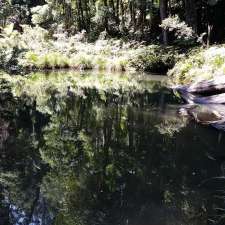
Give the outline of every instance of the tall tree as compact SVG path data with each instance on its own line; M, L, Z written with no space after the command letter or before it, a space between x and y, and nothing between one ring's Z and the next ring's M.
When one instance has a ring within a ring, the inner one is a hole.
M168 2L168 0L160 0L160 13L161 21L162 21L166 18L167 18ZM162 29L162 32L163 42L166 46L168 43L168 38L167 31L164 29Z
M185 14L185 19L187 24L192 27L195 32L197 32L197 9L196 0L184 0Z

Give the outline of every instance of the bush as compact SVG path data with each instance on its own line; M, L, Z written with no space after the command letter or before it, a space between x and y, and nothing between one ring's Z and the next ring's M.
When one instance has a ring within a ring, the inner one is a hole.
M76 55L72 55L71 60L70 58L69 66L76 69L83 69L81 70L89 69L93 69L94 65L93 66L93 61L92 57L94 56L83 54L74 54Z
M103 70L107 69L107 57L105 57L97 56L95 60L94 61L94 65L96 69Z
M156 45L152 45L150 46L141 48L135 51L133 56L130 57L133 57L129 59L129 63L131 67L133 67L138 70L163 73L167 72L167 70L172 68L175 64L178 58L178 53L175 49L167 47L161 47Z
M216 76L224 75L225 73L225 45L221 45L219 46L214 46L208 49L197 48L197 49L191 51L186 59L177 63L173 69L169 71L169 75L171 79L171 82L175 84L189 84L193 82L204 80L206 79L210 79Z
M175 16L166 18L166 19L162 21L161 27L166 30L173 33L176 38L176 41L173 41L177 44L182 45L193 45L197 43L198 35L194 32L192 28L187 25L183 20L182 22L176 14Z
M0 68L10 73L16 73L21 70L21 66L18 63L19 58L23 51L23 50L16 47L10 48L4 47L0 47Z
M123 71L132 69L153 72L158 72L163 73L173 66L177 56L177 52L172 48L164 48L154 45L147 47L135 42L124 42L120 40L111 39L109 40L99 40L94 43L87 43L85 37L85 31L74 36L70 36L59 26L55 34L52 36L44 29L37 26L33 28L24 25L24 33L20 34L9 29L0 40L0 58L2 58L2 63L1 67L6 68L10 65L14 65L15 70L52 69L65 68L70 67L76 69L94 69L104 70Z

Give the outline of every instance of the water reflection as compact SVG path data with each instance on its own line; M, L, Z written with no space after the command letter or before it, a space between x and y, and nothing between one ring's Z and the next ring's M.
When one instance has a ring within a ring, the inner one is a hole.
M224 164L225 160L224 145L224 134L212 129L196 125L177 114L177 102L173 95L158 81L153 81L147 78L146 82L133 80L132 86L127 84L128 77L118 78L108 81L102 74L98 89L85 83L92 75L73 75L79 77L73 78L71 74L64 78L64 84L52 86L51 79L60 80L61 74L41 75L33 75L29 81L19 80L23 85L14 87L9 85L6 78L1 88L7 90L1 93L0 166L0 225L11 225L17 224L48 225L157 225L192 225L223 224L224 206ZM120 87L113 86L118 80L122 82ZM80 84L78 80L80 76L84 79Z

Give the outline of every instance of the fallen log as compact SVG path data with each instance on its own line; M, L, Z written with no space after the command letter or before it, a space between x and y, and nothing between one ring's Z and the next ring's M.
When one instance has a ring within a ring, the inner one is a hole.
M225 93L215 95L207 96L203 96L191 94L187 92L181 91L179 91L179 93L181 96L187 103L192 104L225 104Z
M194 83L190 85L182 85L172 88L180 94L180 95L189 105L180 109L180 113L183 115L189 116L199 123L203 124L207 124L212 126L220 130L225 131L225 76L218 76L211 80L207 81L203 81Z
M173 87L173 89L179 92L184 92L196 94L207 95L214 93L224 93L225 91L225 75L221 75L223 76L218 76L213 79L209 80L199 81L201 82L196 82L192 84L188 85L180 85Z

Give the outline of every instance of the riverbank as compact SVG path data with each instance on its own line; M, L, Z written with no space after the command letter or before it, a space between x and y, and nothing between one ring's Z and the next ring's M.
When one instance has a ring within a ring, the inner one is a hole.
M143 42L131 41L125 41L122 39L107 39L107 35L103 33L96 42L88 42L84 31L75 35L69 35L64 31L57 30L53 35L46 30L38 26L32 27L23 24L23 33L16 32L9 26L2 31L0 39L0 69L10 74L24 74L35 71L67 69L76 70L92 70L113 72L132 71L140 71L164 74L168 73L172 85L189 84L203 80L208 80L225 72L225 45L219 45L206 49L202 47L194 47L190 48L159 45L155 44L147 45Z
M172 47L167 47L159 45L146 45L142 42L130 41L124 41L120 39L105 39L104 34L95 42L89 43L86 38L84 32L70 37L66 32L58 31L52 35L46 30L37 26L33 28L27 25L23 27L23 33L21 34L9 27L6 28L2 33L0 39L0 67L1 69L11 73L19 73L24 72L50 69L51 70L67 68L79 70L87 70L92 69L114 71L142 71L158 73L165 73L174 66L177 61L183 56L179 54L182 51L178 48Z
M203 124L211 125L216 128L224 131L225 129L224 125L225 121L224 117L225 113L224 105L225 101L224 99L225 95L225 45L216 45L206 49L200 48L192 50L187 58L178 62L173 69L168 72L170 86L176 91L185 102L189 104L185 107L180 109L180 113L195 120L197 122Z
M173 69L168 72L168 76L170 77L170 82L174 85L188 85L199 82L204 81L208 81L224 75L225 73L225 45L215 45L207 49L201 48L196 48L191 51L190 52L187 57L177 63L176 64Z

